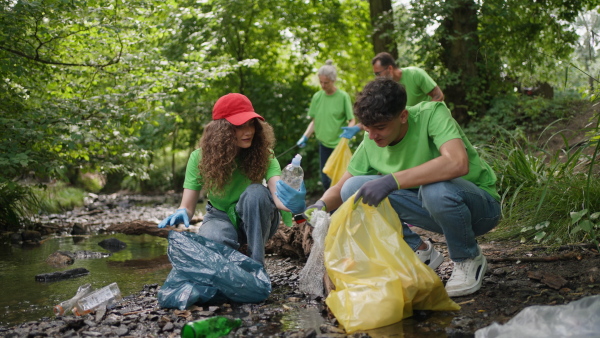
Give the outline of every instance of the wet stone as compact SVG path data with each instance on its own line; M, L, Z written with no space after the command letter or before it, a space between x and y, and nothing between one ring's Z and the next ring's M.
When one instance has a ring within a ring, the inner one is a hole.
M109 325L118 326L121 322L121 317L116 315L117 314L111 314L107 316L104 321L104 324Z
M101 247L110 251L118 251L126 247L126 243L123 242L115 238L107 238L109 239L105 239L98 243Z
M123 336L128 334L129 333L129 329L125 327L119 327L113 331L116 336Z
M84 320L84 323L90 327L95 327L97 324L93 321L89 320L85 319L87 320Z
M173 330L174 328L174 326L172 322L168 322L162 327L162 331L168 332Z

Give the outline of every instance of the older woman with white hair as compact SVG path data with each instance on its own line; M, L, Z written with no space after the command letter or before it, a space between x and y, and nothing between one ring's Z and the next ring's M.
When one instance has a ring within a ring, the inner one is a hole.
M330 178L322 172L324 166L332 152L339 142L339 137L352 138L360 129L356 124L353 112L350 97L345 91L338 89L335 85L337 78L336 68L332 64L332 60L327 60L325 65L320 68L317 73L322 90L315 93L312 98L308 114L311 120L306 130L296 144L301 147L305 147L309 137L314 133L319 143L319 147L321 178L324 190L328 189L331 183Z

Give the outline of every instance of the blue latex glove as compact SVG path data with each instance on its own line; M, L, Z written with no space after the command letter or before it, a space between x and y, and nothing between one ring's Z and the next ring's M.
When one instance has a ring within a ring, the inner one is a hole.
M349 139L353 138L361 129L359 126L355 125L356 126L348 127L342 127L340 128L344 130L342 134L339 135L339 137L343 137Z
M301 213L305 210L306 206L305 198L306 194L305 186L303 181L300 190L295 190L283 181L279 180L276 184L276 194L283 204L290 210L295 214Z
M300 147L300 148L304 148L307 144L308 138L304 135L297 141L296 145Z
M355 204L362 198L363 203L367 204L371 206L378 206L383 199L384 199L392 192L399 189L398 183L391 173L380 178L369 181L366 183L359 189L355 198Z
M320 200L318 200L315 204L308 206L304 212L305 218L305 219L310 220L310 217L311 219L313 212L317 210L326 211L326 205L324 201Z
M177 209L175 213L165 218L158 226L158 228L163 228L168 225L169 226L173 226L182 223L184 223L186 227L189 227L189 220L187 212L188 211L184 208L180 209Z

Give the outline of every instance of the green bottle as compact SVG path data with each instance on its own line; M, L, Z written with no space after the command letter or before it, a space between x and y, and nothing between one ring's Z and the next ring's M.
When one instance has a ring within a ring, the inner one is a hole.
M206 319L190 322L184 325L181 332L181 337L186 338L216 338L224 336L230 333L232 329L237 328L241 326L242 320L238 318L232 319L220 316L217 316Z

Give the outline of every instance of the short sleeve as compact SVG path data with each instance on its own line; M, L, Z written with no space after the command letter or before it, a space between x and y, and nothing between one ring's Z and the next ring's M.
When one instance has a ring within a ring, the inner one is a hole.
M200 155L200 149L195 149L197 150L193 151L188 160L183 188L193 190L199 191L202 189L201 178L198 167L201 156Z

